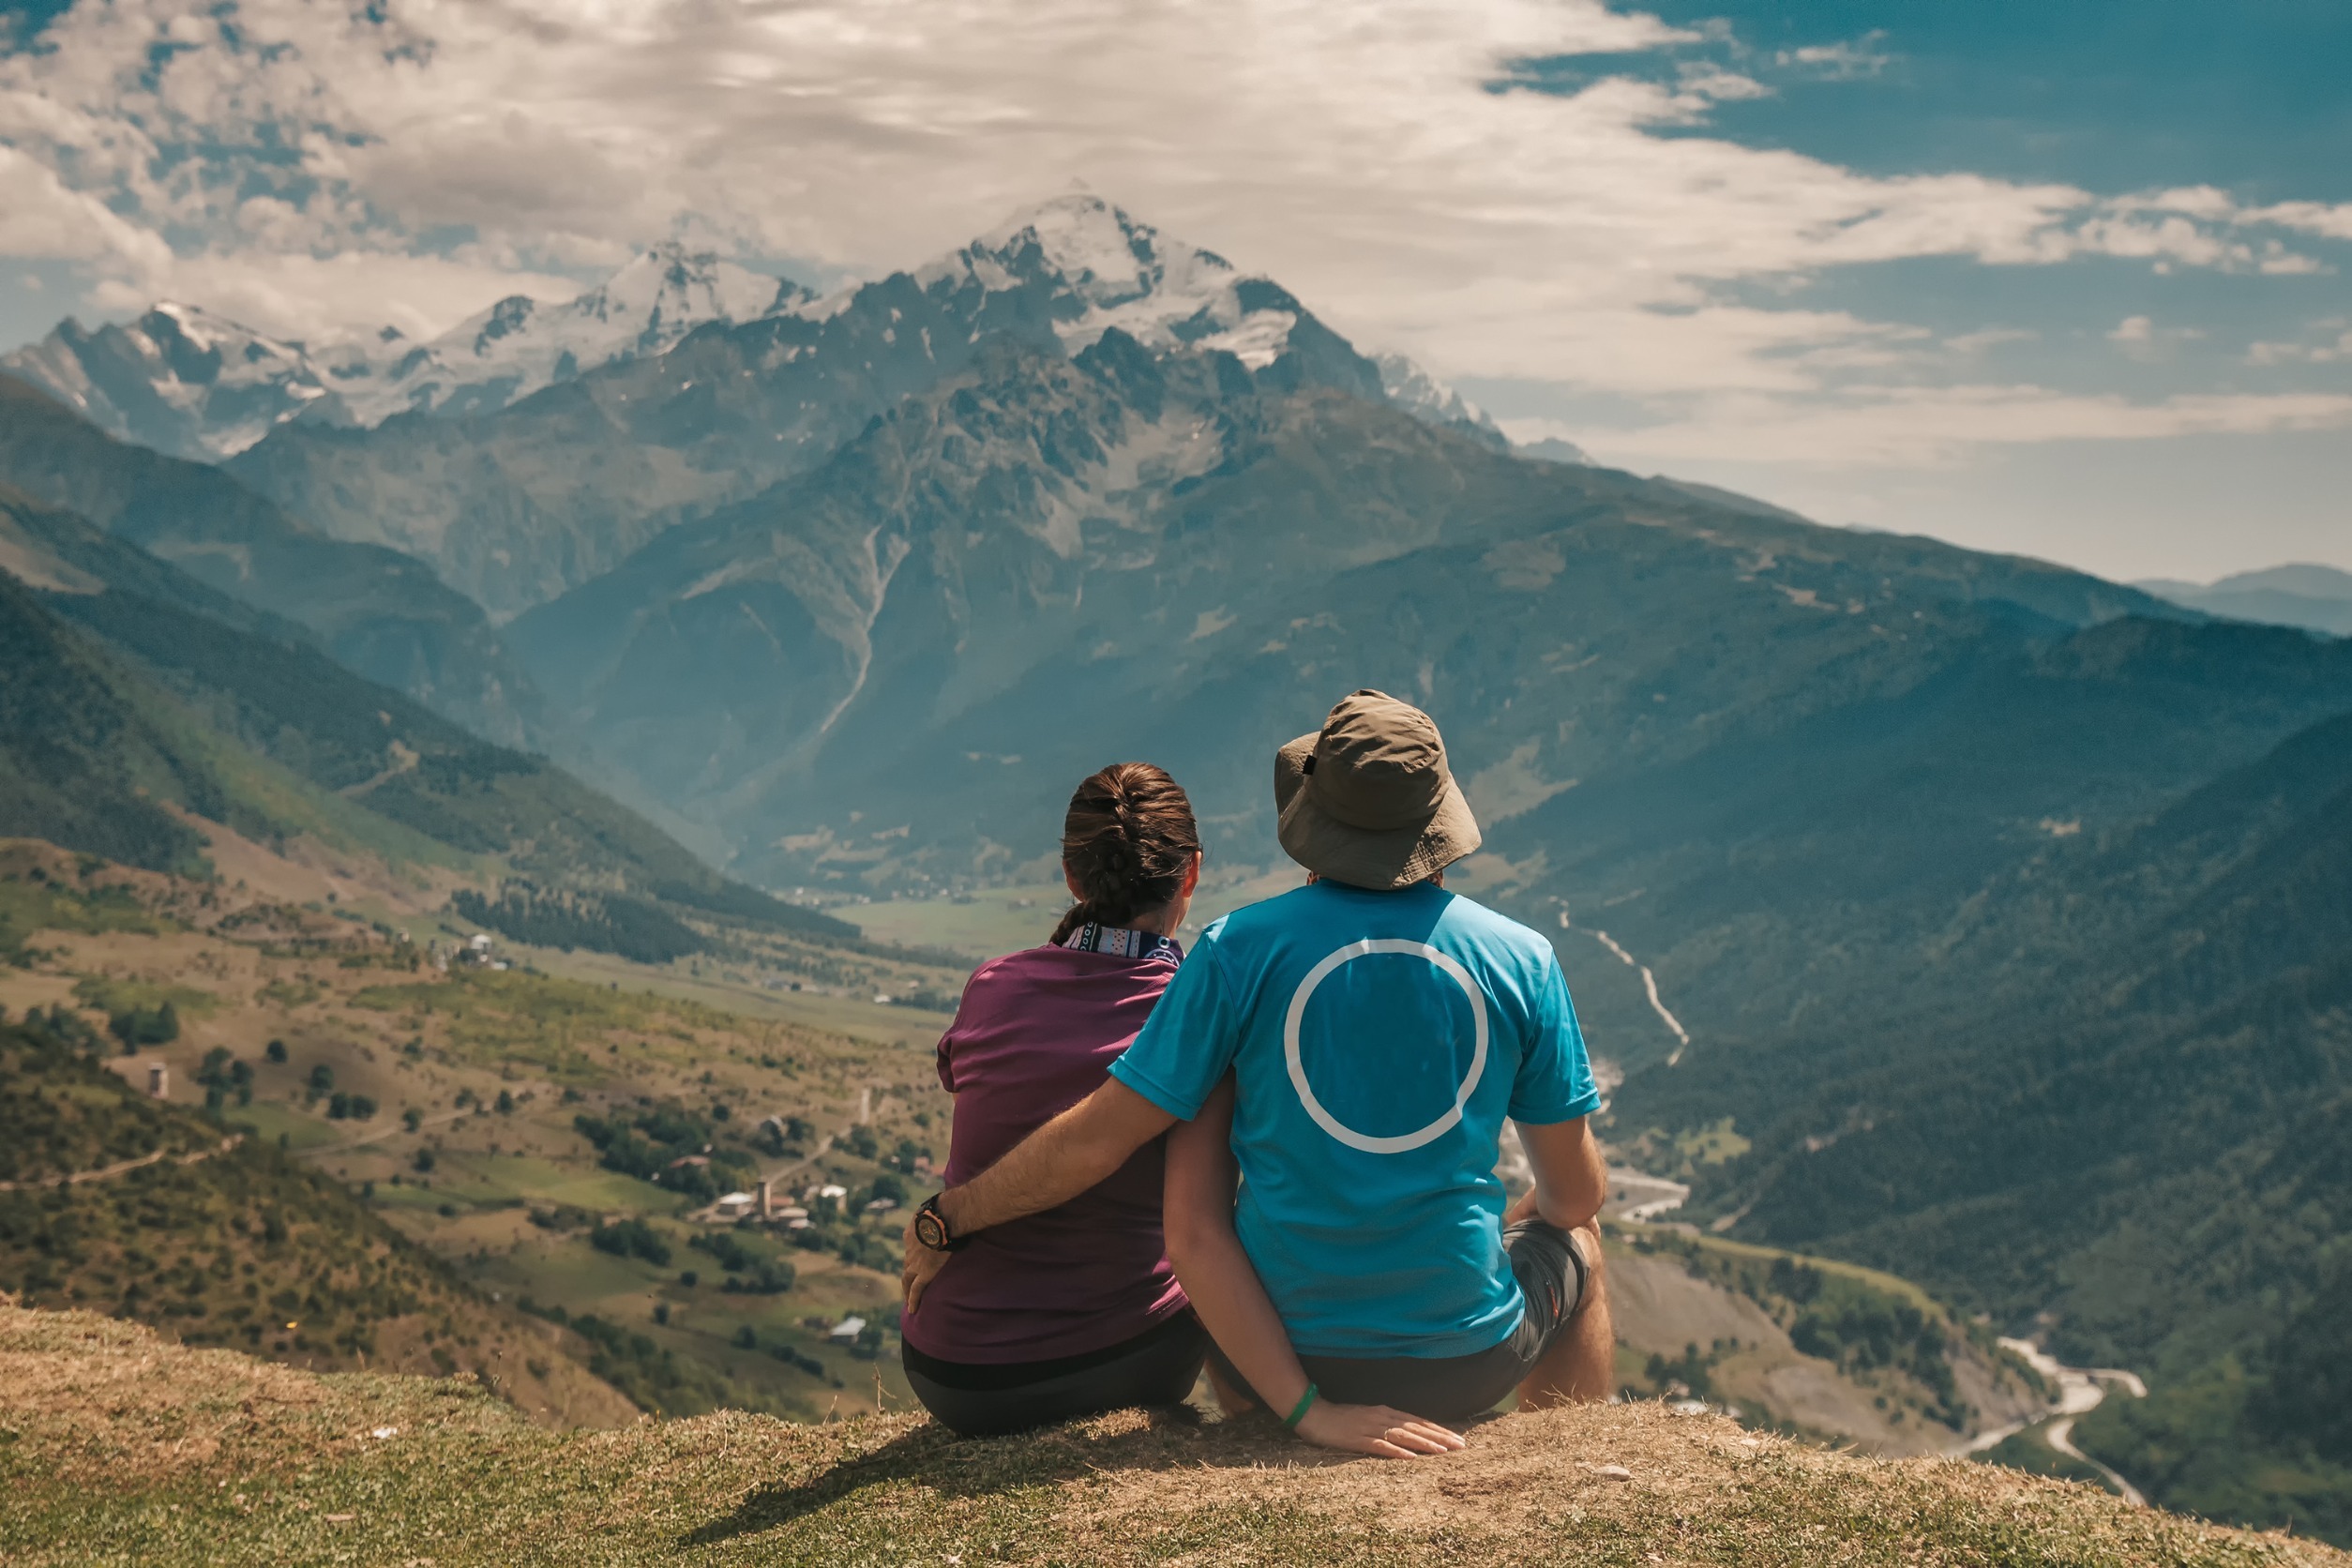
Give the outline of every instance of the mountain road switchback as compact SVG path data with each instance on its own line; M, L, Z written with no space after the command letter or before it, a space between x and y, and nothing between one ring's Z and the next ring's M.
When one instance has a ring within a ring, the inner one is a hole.
M2026 1361L2059 1389L2055 1410L2036 1418L1982 1433L1955 1452L1965 1455L1985 1451L2042 1420L2050 1422L2042 1434L2049 1448L2096 1469L2128 1503L2145 1506L2147 1500L2143 1493L2111 1467L2080 1450L2071 1439L2078 1418L2100 1407L2113 1388L2119 1387L2134 1398L2146 1398L2147 1385L2137 1374L2118 1368L2079 1368L2064 1365L2039 1346L2027 1340L2003 1336L1998 1344Z
M1649 1004L1678 1041L1678 1046L1667 1059L1666 1066L1677 1066L1690 1045L1690 1036L1679 1020L1662 1001L1654 973L1649 966L1644 965L1605 931L1593 927L1589 933L1627 966L1636 969L1642 979ZM1564 910L1559 917L1561 928L1575 928Z

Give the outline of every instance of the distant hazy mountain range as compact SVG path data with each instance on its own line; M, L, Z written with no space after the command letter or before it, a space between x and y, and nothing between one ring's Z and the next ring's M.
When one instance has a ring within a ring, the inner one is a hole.
M701 325L795 314L822 320L852 306L856 289L820 301L808 289L670 242L649 248L598 286L561 305L513 294L424 343L393 329L309 347L261 333L191 305L162 301L130 323L90 329L68 318L43 340L0 356L0 371L40 387L110 433L175 456L217 460L238 454L291 420L370 428L402 412L454 415L490 413L604 365L663 354ZM1018 278L1054 273L1078 309L1054 324L1073 350L1113 324L1154 344L1186 342L1229 350L1255 369L1290 349L1300 312L1280 290L1206 251L1164 239L1090 196L1052 202L916 273L924 289L954 278L1001 291ZM1389 354L1359 380L1430 418L1493 429L1481 413L1407 358Z
M2335 636L2352 636L2352 573L2314 565L2293 565L2230 576L2204 585L2170 580L2148 580L2134 585L2180 605L2236 619L2299 626Z
M397 865L430 866L475 877L513 873L535 887L575 889L602 914L624 920L669 919L663 910L842 936L852 928L728 882L653 826L539 759L490 745L336 664L299 626L240 603L83 519L0 487L0 837L35 837L152 870L196 871L205 852L198 817L271 845L308 836Z
M46 339L0 357L0 371L39 387L113 435L176 456L215 460L244 450L284 422L299 419L371 426L399 413L471 413L495 409L598 365L666 350L705 322L755 319L810 298L804 287L665 243L643 251L601 285L563 305L511 295L426 343L413 342L396 329L309 348L266 336L192 306L164 301L130 323L90 329L68 318Z
M546 733L541 702L478 605L440 580L429 565L392 550L333 538L254 493L214 466L162 455L114 438L24 384L0 376L0 484L89 520L108 532L178 566L230 599L297 623L318 637L322 647L354 672L396 689L485 737L506 744L536 743Z

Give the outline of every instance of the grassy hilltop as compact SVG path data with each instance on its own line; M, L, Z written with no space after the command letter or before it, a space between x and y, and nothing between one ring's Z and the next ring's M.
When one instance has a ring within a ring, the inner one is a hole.
M2352 1558L2302 1541L2237 1532L2122 1504L2093 1488L1953 1461L1870 1461L1745 1433L1730 1423L1640 1403L1501 1418L1477 1430L1467 1454L1399 1467L1315 1454L1261 1421L1211 1423L1127 1412L1021 1439L959 1442L926 1420L895 1414L804 1427L736 1412L568 1436L539 1430L468 1383L376 1375L310 1375L225 1351L190 1351L113 1319L0 1307L0 1385L10 1391L0 1433L0 1476L13 1505L0 1515L0 1554L12 1563L541 1563L1186 1562L1315 1564L1377 1561L1818 1564L2346 1565Z

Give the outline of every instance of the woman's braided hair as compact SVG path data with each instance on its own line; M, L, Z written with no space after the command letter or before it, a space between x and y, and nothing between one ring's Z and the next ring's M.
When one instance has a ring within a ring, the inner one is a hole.
M1120 927L1142 913L1168 903L1180 891L1186 869L1201 847L1187 795L1164 770L1148 762L1121 762L1091 775L1077 788L1066 813L1062 849L1064 866L1078 885L1080 899L1064 912L1050 940L1056 945L1086 923Z

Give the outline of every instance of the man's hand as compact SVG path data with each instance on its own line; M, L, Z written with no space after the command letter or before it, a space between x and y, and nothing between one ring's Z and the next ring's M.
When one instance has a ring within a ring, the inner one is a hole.
M1400 1460L1460 1451L1467 1446L1465 1438L1443 1426L1390 1408L1333 1403L1318 1399L1296 1427L1297 1435L1320 1447Z
M911 1313L916 1308L923 1294L947 1263L950 1255L926 1246L918 1240L913 1223L910 1221L904 1233L902 1273L902 1308Z
M1093 1093L1033 1132L990 1168L965 1184L943 1190L933 1200L950 1236L958 1238L1056 1207L1108 1178L1139 1148L1172 1126L1177 1119L1112 1078ZM949 1257L922 1245L911 1220L903 1242L902 1289L904 1310L912 1311Z
M1167 1131L1178 1119L1117 1079L1108 1078L1097 1089L1028 1136L986 1170L959 1185L948 1187L936 1197L937 1210L952 1236L959 1238L1057 1207L1108 1179L1145 1144Z

